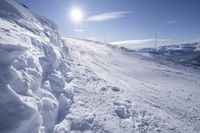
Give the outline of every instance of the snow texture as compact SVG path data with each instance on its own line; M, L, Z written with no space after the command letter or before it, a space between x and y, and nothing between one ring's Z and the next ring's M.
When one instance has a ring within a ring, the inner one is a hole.
M200 133L200 70L179 64L163 59L162 60L148 54L139 54L135 51L98 42L83 39L65 38L60 38L58 32L58 28L54 23L47 19L38 15L31 13L28 9L12 0L1 0L0 3L0 133L77 133L81 132L88 133L121 133L123 132L130 133L134 132L139 133L175 133L179 132L184 133Z

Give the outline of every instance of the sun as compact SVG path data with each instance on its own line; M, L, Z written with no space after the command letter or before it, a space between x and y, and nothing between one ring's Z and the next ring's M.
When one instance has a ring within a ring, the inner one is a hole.
M70 13L70 17L73 21L79 23L77 22L81 22L83 19L83 13L80 8L74 8L72 9L71 9Z

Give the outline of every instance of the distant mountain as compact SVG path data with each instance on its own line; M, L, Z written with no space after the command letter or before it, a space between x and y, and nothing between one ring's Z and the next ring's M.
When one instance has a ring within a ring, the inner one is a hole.
M193 43L189 43L177 45L171 45L163 46L159 47L157 51L156 52L157 55L165 56L169 59L176 62L181 63L191 64L200 66L200 42L197 42ZM141 48L143 49L139 49L138 52L145 52L155 54L155 49L153 48Z

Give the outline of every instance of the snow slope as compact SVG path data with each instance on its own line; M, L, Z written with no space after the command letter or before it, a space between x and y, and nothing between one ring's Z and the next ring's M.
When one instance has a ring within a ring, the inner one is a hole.
M127 49L120 48L97 42L86 40L67 38L60 38L58 32L58 28L54 23L43 17L33 14L27 9L11 0L1 0L0 3L0 133L73 133L86 132L109 133L134 132L138 133L155 132L174 133L178 132L185 133L196 133L200 132L200 79L199 70L175 64L169 61L162 64L157 62L155 58L140 55Z
M195 70L191 68L176 64L168 61L168 66L158 63L153 59L142 56L135 53L129 54L122 53L116 49L111 48L99 43L95 43L91 41L87 41L67 38L69 39L64 39L67 43L72 57L79 65L71 71L75 71L80 79L75 79L72 81L75 85L79 85L78 89L74 89L79 93L74 95L75 102L72 106L70 115L83 118L83 110L86 115L85 117L92 115L99 125L101 125L101 131L110 132L168 132L196 133L200 132L199 124L200 126L200 105L199 103L200 99L199 95L200 93L199 70ZM95 76L91 75L89 79L88 75L91 71Z

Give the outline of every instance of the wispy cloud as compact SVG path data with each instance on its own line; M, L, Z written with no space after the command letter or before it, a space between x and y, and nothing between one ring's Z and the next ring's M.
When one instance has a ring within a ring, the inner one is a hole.
M155 41L155 39L143 39L139 40L129 40L123 41L111 42L111 44L116 45L130 45L141 44L145 44L150 43ZM161 42L166 42L171 40L169 39L159 39L156 41Z
M173 24L177 22L177 20L171 20L167 22L164 24L167 25Z
M74 29L75 32L84 32L84 29Z
M87 21L99 22L111 20L121 18L127 16L125 15L132 13L128 11L121 11L119 12L109 12L105 13L97 14L93 16L89 16L91 17L87 18Z
M127 40L123 41L111 42L110 44L121 46L131 49L137 50L143 48L152 48L156 47L154 45L155 39L151 38L149 39L133 40ZM159 46L164 45L170 42L172 40L168 39L157 39L158 45Z

